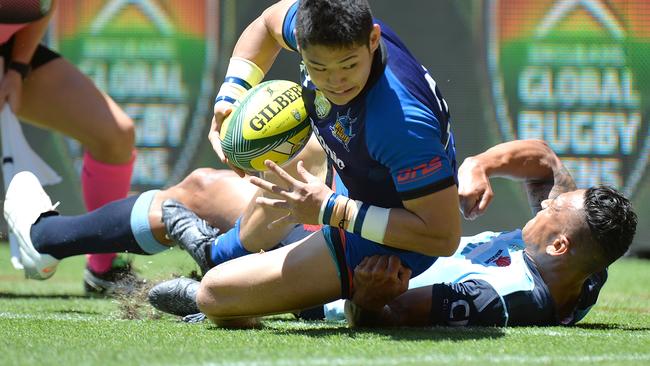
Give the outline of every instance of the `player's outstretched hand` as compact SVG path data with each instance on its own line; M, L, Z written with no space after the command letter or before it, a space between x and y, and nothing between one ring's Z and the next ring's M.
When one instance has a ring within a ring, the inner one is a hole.
M352 301L361 308L372 311L380 311L384 306L397 297L407 291L411 273L410 269L402 265L400 259L396 256L389 256L385 255L381 256L376 255L364 258L360 264L354 270L353 284L354 290Z
M458 176L459 186L458 191L460 202L460 210L464 217L469 220L473 220L484 213L492 200L494 194L487 173L483 167L479 164L477 160L470 157L464 160L463 164L459 168Z
M232 104L224 102L217 102L214 107L214 114L211 122L211 126L208 137L213 149L218 156L222 163L227 165L236 173L241 177L245 177L245 172L231 164L223 152L221 145L220 133L223 122L233 110Z
M299 161L297 164L298 179L293 177L278 165L270 160L266 160L264 164L282 180L287 184L283 187L260 178L256 177L251 177L249 182L277 196L279 198L256 197L256 203L268 206L273 208L287 211L287 214L279 219L269 224L269 229L279 225L285 225L291 223L314 224L319 224L318 219L320 208L323 202L328 199L332 192L320 179L307 171L304 167L303 161Z

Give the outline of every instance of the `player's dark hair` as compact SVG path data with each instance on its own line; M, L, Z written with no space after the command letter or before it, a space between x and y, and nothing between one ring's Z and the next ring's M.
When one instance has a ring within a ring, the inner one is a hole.
M312 45L346 48L369 44L369 39L373 26L373 17L367 0L301 0L297 12L295 29L297 42L300 48L305 49Z
M584 195L584 204L586 220L592 237L601 256L605 266L609 265L623 255L628 249L635 235L637 223L637 215L633 212L631 202L619 192L611 187L605 186L598 186L587 189Z

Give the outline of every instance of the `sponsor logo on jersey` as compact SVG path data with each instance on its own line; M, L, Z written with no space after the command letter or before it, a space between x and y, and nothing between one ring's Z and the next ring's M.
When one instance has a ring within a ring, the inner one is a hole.
M340 115L337 111L337 117L334 125L330 126L329 128L333 136L344 146L345 150L349 152L349 148L348 145L351 139L356 135L352 131L352 125L356 122L357 118L350 117L351 109L349 109L345 115Z
M647 56L650 52L650 17L646 2L618 0L491 0L486 3L488 7L488 63L500 132L503 140L536 138L546 140L571 172L579 187L607 184L617 187L630 197L635 193L647 167L650 154L650 125L646 100L650 97L650 70L647 66Z
M324 139L320 134L320 132L315 123L312 117L310 117L310 122L312 126L312 129L318 140L320 144L323 148L327 155L337 167L342 170L346 167L346 164L337 156L336 152L331 149L327 144Z
M421 164L414 167L409 168L402 170L398 172L397 180L399 184L404 184L414 182L428 177L434 174L442 168L442 162L440 157L435 157L427 163Z

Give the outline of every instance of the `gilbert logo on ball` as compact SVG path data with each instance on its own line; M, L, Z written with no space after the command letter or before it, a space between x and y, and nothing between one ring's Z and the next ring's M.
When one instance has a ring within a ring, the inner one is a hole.
M302 97L302 90L299 85L290 81L278 80L272 80L260 84L250 90L240 102L234 111L225 119L221 129L222 150L232 164L246 171L262 171L267 169L263 162L267 159L281 165L293 158L306 144L311 133L311 127Z
M576 180L579 187L607 184L617 187L629 196L634 195L647 167L650 154L650 143L647 100L650 95L650 14L644 1L614 0L609 1L595 0L492 0L487 2L488 26L488 62L496 113L502 140L537 138L546 140L561 158Z

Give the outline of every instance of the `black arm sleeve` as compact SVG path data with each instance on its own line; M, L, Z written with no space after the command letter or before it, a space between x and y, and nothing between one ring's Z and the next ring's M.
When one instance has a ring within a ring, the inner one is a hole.
M506 326L507 316L501 299L493 287L484 280L469 280L461 283L454 283L436 284L432 286L431 324L449 326Z

